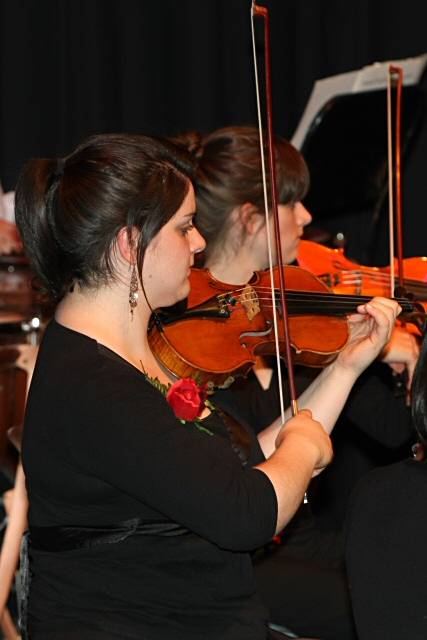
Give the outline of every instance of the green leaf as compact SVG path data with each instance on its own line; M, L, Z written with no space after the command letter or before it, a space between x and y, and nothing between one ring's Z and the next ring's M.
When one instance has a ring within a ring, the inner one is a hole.
M212 412L216 410L216 408L214 404L208 399L206 399L205 402L205 406L211 410L209 411L213 411Z
M206 435L213 436L214 434L214 433L202 425L200 422L196 421L194 423L197 429L202 432L208 434Z

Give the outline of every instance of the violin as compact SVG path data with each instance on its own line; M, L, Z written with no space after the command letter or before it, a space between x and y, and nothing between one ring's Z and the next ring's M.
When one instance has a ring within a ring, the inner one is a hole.
M301 240L298 255L298 264L318 276L336 293L350 293L358 295L365 295L390 297L390 267L373 267L360 265L348 259L344 254L343 249L332 249L311 241ZM411 257L403 260L405 277L403 283L405 290L427 310L427 257ZM395 262L397 270L397 260Z
M280 274L277 267L273 270L275 299L273 303L270 285L270 271L255 272L249 283L241 287L217 281L207 269L192 268L190 278L191 289L185 310L180 313L172 313L167 310L154 313L148 335L150 347L165 367L179 377L195 377L199 384L206 383L213 386L229 386L236 377L247 375L258 357L276 354L273 325L274 307L280 317L281 312L279 295L276 289ZM370 297L333 294L325 283L311 273L299 267L286 266L287 302L293 360L297 363L313 367L323 367L334 360L347 343L349 336L347 314L356 312L357 306L370 301ZM415 322L420 314L420 309L407 299L398 299L403 314ZM279 328L280 357L285 359L284 338Z

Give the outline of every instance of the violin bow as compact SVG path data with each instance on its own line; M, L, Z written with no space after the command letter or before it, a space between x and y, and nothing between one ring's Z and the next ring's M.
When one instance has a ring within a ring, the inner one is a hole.
M390 291L392 296L396 295L394 259L395 255L394 236L394 225L396 225L397 243L398 277L399 295L404 292L403 256L403 230L401 176L401 116L403 76L403 68L389 64L387 83L387 128L388 150L388 175L389 197L389 242L390 264ZM396 87L395 139L394 146L395 164L393 160L392 85ZM396 206L396 217L394 213L394 202Z
M290 399L292 415L296 415L298 411L290 336L285 287L284 267L282 255L278 209L276 180L272 106L271 70L270 53L270 23L268 9L252 0L251 14L252 39L254 62L257 108L260 143L260 150L268 247L273 313L273 319L276 353L278 377L280 406L282 419L284 422L284 406L278 328L280 322L282 326L285 344L285 351L288 374ZM271 206L274 224L274 236L279 278L280 306L281 313L279 319L278 317L273 272L273 263L270 236L269 203L268 201L266 171L264 154L265 150L260 98L258 69L255 40L255 17L261 17L264 21L265 73L265 86L268 160L270 177L270 188Z

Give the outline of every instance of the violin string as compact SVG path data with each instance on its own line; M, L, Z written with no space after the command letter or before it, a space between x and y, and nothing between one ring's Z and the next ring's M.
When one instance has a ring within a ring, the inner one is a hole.
M417 293L421 296L427 292L427 284L414 280L407 280L406 283L411 288L412 292ZM217 300L225 300L231 295L237 296L242 295L246 295L245 292L248 286L246 286L218 295ZM348 285L363 285L363 278L361 279L346 276L337 284ZM386 275L379 275L373 278L371 274L365 274L370 279L375 280L376 283L381 284L388 288L388 279ZM336 302L344 300L344 294L329 293L322 293L318 292L318 295L321 295L323 300L326 300L326 296L331 295ZM264 290L270 291L270 288L256 286L255 291L260 292ZM303 296L303 292L299 292L290 290L288 291L294 295L298 294ZM354 298L354 303L358 300L363 303L359 294L358 299ZM389 294L388 290L383 292L388 298ZM366 296L366 301L371 299L372 296ZM312 295L316 292L309 292L305 295ZM346 275L344 272L342 275ZM400 299L404 301L406 299Z
M360 269L358 270L342 270L329 274L329 277L337 276L342 278L346 278L349 276L353 276L365 278L370 279L377 282L388 283L389 281L389 275L386 273L382 273L380 272ZM427 283L418 280L410 279L405 279L404 283L418 284L423 288L427 288ZM426 265L426 274L427 272L427 263ZM323 277L323 275L318 277Z
M356 309L353 307L345 307L337 308L336 306L322 305L319 304L315 305L308 303L300 303L295 305L292 301L289 301L289 315L292 316L316 316L343 317L355 313ZM409 307L408 309L403 309L403 314L410 314L414 317L418 317L422 312ZM273 310L273 306L269 300L267 304L263 305L264 310L269 309Z
M367 281L371 280L375 284L382 286L387 289L386 293L389 295L389 280L387 275L373 275L361 272L359 276L349 276L345 273L340 274L340 278L336 284L349 284L356 283L363 284ZM405 279L404 284L406 287L420 292L427 292L427 284L417 280ZM394 284L397 284L396 279Z
M368 303L372 298L368 296L355 296L314 292L295 291L289 290L287 293L291 307L294 308L299 305L300 308L306 307L322 311L331 310L343 313L355 311L358 305ZM245 293L239 296L241 305L259 302L266 308L277 308L277 304L274 305L269 294L269 289L265 288L264 296L262 291L256 291ZM403 298L395 298L402 308L403 311L412 312L416 310L413 303ZM233 291L233 296L237 293ZM225 296L217 296L222 298Z
M289 289L287 293L292 300L318 300L323 303L327 301L338 305L342 303L364 304L369 302L372 298L372 296L337 294L334 293L298 290ZM265 287L256 287L256 289L250 290L246 293L243 293L239 296L244 300L265 300L269 298L269 288ZM401 304L408 304L412 305L412 302L403 297L393 298ZM241 289L230 292L226 296L238 294L245 290ZM276 294L278 293L276 289Z
M362 304L366 304L370 302L372 298L368 296L348 296L340 295L330 296L323 294L303 294L296 292L288 292L289 300L294 306L299 303L312 304L310 305L318 304L320 309L328 307L333 309L337 309L341 308L356 311L356 307ZM269 306L265 303L271 303L271 308L275 307L269 295L262 296L254 294L242 297L239 301L241 304L261 302L265 306ZM410 300L399 298L394 298L404 310L410 312L415 310L414 304Z
M344 301L362 304L371 300L373 296L354 295L330 293L326 292L325 293L316 291L293 290L289 289L288 294L294 298L306 298L317 299L324 301L335 301L338 303ZM255 296L263 295L264 291L262 288L257 288L254 293ZM404 300L404 298L398 298Z
M290 298L289 301L291 309L306 307L312 309L317 309L321 311L332 310L341 313L352 312L356 312L356 307L359 305L350 301L346 302L339 302L338 304L334 301L325 301L318 299L311 300L311 299L303 300L305 299L294 299ZM260 301L263 303L263 307L268 308L273 308L273 304L269 297L264 299L256 298L243 301L246 302L255 302ZM417 311L413 304L407 301L402 301L401 305L404 312L410 312ZM362 301L360 304L364 304Z
M414 290L422 292L427 290L427 284L414 280L406 280L405 282ZM241 287L223 294L218 295L218 299L227 298L230 294L237 295L242 294L247 288L247 284L245 287ZM342 272L343 280L338 284L360 284L362 280L355 279L352 277L345 277L347 272ZM365 273L367 278L375 280L379 283L386 285L388 284L388 279L386 275L382 276L380 275L373 277L369 274ZM258 291L268 288L255 285L253 288ZM336 294L331 291L331 296L343 295L345 294ZM324 296L329 294L326 293L318 294ZM365 275L364 271L362 275ZM389 295L387 291L387 297Z
M288 294L294 297L299 296L303 297L308 296L314 297L321 296L321 300L331 300L342 301L345 299L352 301L361 303L368 302L373 297L367 296L347 296L343 294L338 294L326 292L307 291L301 290L295 290L289 289ZM253 288L242 287L217 296L217 299L221 301L226 301L230 296L239 297L250 300L252 295L254 300L260 294L269 294L271 288L267 287L263 287L257 286ZM276 296L279 291L275 288Z

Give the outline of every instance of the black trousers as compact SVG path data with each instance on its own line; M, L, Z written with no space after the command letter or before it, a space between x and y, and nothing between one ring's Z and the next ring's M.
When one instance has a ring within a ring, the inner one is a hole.
M253 566L259 595L270 612L270 620L275 623L284 625L298 635L319 638L323 640L356 640L356 635L346 577L343 565L315 555L304 559L301 550L285 545L257 560Z

